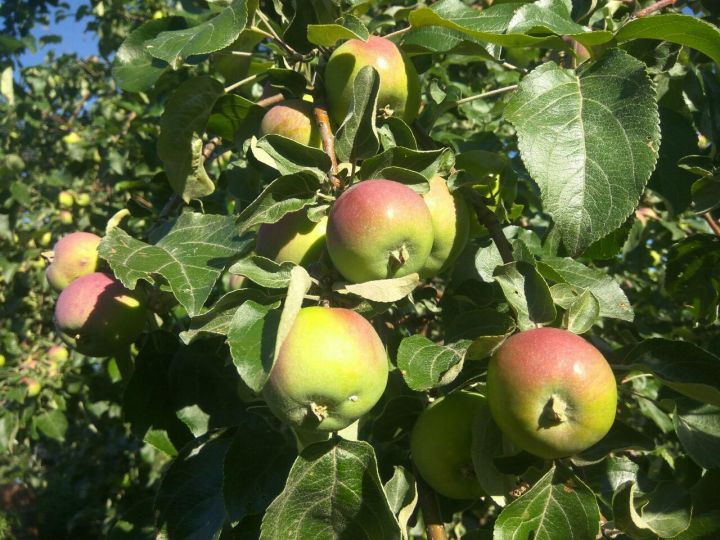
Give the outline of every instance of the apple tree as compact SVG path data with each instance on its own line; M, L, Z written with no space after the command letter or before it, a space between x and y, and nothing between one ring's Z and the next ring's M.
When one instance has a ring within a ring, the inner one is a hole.
M720 228L713 213L719 205L720 12L711 0L619 2L578 0L391 2L230 0L186 3L152 12L130 32L115 53L111 74L128 109L158 107L157 125L128 125L154 141L158 163L145 188L168 198L141 213L121 208L108 218L95 265L81 265L79 249L53 313L59 334L80 353L111 358L122 385L122 415L135 437L169 458L145 522L119 518L112 534L140 533L145 525L171 538L477 539L716 538L720 533L720 502L712 491L720 465L720 335L718 331Z

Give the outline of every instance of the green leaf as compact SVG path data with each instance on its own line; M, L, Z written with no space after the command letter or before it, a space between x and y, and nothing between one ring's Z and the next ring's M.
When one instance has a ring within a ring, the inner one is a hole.
M599 320L600 314L600 305L597 298L588 288L575 299L569 307L565 315L566 328L570 331L576 334L583 334L589 331L595 323Z
M175 192L187 202L191 199L205 196L214 192L214 186L204 170L202 151L203 146L200 136L204 132L208 119L217 99L224 94L223 86L212 77L202 76L188 80L179 87L168 100L160 121L161 132L158 142L158 154L164 164L168 179Z
M691 187L691 196L693 203L693 210L699 213L708 212L714 210L720 206L720 176L706 176L694 182Z
M702 349L691 343L658 338L643 341L631 350L625 358L625 362L639 365L648 369L665 385L682 394L695 400L720 407L720 357Z
M590 268L570 258L550 257L545 257L536 264L539 271L547 280L567 284L574 288L579 289L578 294L582 294L582 290L587 289L599 300L601 317L615 318L631 322L634 318L634 314L628 298L614 279L601 270Z
M234 217L187 212L181 215L166 234L154 245L147 244L131 237L121 229L116 227L107 234L99 246L99 255L108 261L118 279L128 288L134 289L139 278L154 284L154 275L159 274L166 279L174 295L192 317L199 314L225 264L251 245L253 239L238 236Z
M171 465L162 480L155 503L159 513L158 524L165 527L170 538L199 538L218 539L227 515L223 495L223 462L236 433L232 430L200 439L185 447Z
M262 163L277 170L282 175L287 175L299 172L308 171L317 175L319 179L323 179L332 166L329 156L320 149L307 146L285 137L275 134L267 135L256 141L251 141L251 150L255 158Z
M720 468L720 408L710 405L699 404L691 400L681 399L676 404L673 416L674 428L684 449L697 464L706 469Z
M204 22L191 28L161 32L157 37L146 42L145 48L153 57L158 58L170 64L173 69L178 70L187 58L214 52L229 46L236 40L248 22L250 9L248 5L248 0L233 0L216 15Z
M386 169L394 167L406 169L416 172L428 180L437 174L441 164L448 161L449 149L423 151L400 147L392 147L377 155L364 160L358 172L359 179L386 178L383 173Z
M673 13L671 14L660 14L649 17L635 18L620 28L616 35L616 39L620 43L635 39L655 39L684 45L702 52L712 59L716 64L720 64L720 30L715 26L695 16Z
M479 360L490 356L515 329L514 321L508 316L493 309L486 308L468 311L457 314L447 322L445 330L445 340L451 342L466 339L472 341L465 355L465 360ZM449 318L451 314L444 314L444 317Z
M641 539L652 538L656 535L662 538L673 538L688 528L691 520L691 506L690 494L680 486L674 483L662 483L651 493L642 497L642 503L636 505L635 489L638 485L634 482L627 482L613 495L612 506L616 526L633 537Z
M293 465L283 492L269 505L262 522L260 540L303 540L307 538L356 538L394 540L400 539L400 529L386 498L379 478L376 459L372 447L366 443L337 439L311 445L302 452Z
M286 288L290 282L291 270L295 265L289 262L285 262L280 264L270 259L256 255L252 255L248 257L240 260L231 266L227 271L231 274L244 276L263 287L274 288Z
M279 298L268 295L261 290L253 288L251 289L240 289L232 291L222 296L211 308L192 318L189 329L180 333L179 337L186 345L191 343L200 336L215 335L227 335L231 321L237 308L246 301L251 300L260 303L268 303Z
M290 272L290 279L286 298L283 307L277 330L273 363L277 358L284 342L290 332L301 309L304 298L312 285L312 280L306 270L301 266L294 266Z
M334 47L339 40L358 39L365 41L369 38L369 32L361 20L351 15L348 15L338 20L336 24L312 24L307 26L307 38L309 42L318 45L328 47Z
M375 280L356 284L342 283L338 286L332 288L337 292L344 294L351 293L371 301L387 303L398 301L407 296L420 284L420 279L418 273L413 273L403 277L398 278Z
M474 469L479 483L485 493L491 497L497 503L504 507L506 496L517 486L515 476L505 474L498 470L494 462L495 458L512 454L514 449L510 443L506 441L500 429L494 421L487 405L478 408L473 420L472 431L472 457Z
M216 101L207 122L207 131L219 135L227 144L236 141L242 141L256 133L266 110L254 102L235 94L225 94Z
M407 385L415 391L424 391L448 384L454 380L462 369L465 354L471 342L467 339L445 346L436 344L426 337L419 335L403 338L397 352L397 365Z
M552 299L548 285L538 271L532 264L523 261L519 261L497 267L494 272L494 277L500 285L507 300L517 315L518 325L521 330L533 328L538 324L551 323L557 315Z
M224 483L223 488L225 503L229 519L233 522L238 522L248 516L262 513L276 496L282 491L285 480L295 457L295 450L282 435L260 416L246 415L239 427L237 434L228 449L224 462Z
M161 32L180 29L186 27L186 20L181 17L168 17L160 19L147 21L129 34L118 50L113 61L112 72L114 78L123 90L131 92L139 92L151 87L168 67L166 63L155 60L148 52L145 47L145 42L154 38Z
M4 452L10 451L16 442L15 438L19 428L19 419L17 413L9 412L6 411L0 418L0 449Z
M528 170L541 189L543 207L553 218L565 245L576 256L591 244L619 227L634 210L657 161L660 139L659 120L654 88L643 63L618 49L611 49L597 61L581 67L577 73L562 68L552 62L545 63L523 79L505 110L505 116L517 129L521 156Z
M402 37L403 50L410 52L450 53L454 54L485 57L491 59L491 55L488 51L492 46L475 39L460 31L439 26L423 26L413 28Z
M427 26L438 26L458 31L479 41L501 45L507 47L525 47L537 45L546 40L549 35L567 35L586 45L600 44L612 40L612 33L604 31L589 31L571 20L567 4L561 0L542 0L534 3L512 2L496 4L482 10L473 9L458 0L442 0L429 7L423 7L410 12L409 20L413 28L419 28Z
M68 426L68 422L64 413L59 410L52 410L43 413L35 417L33 421L37 429L49 438L62 442L65 440L65 436Z
M400 528L403 540L407 540L408 536L407 533L408 523L413 513L418 501L418 496L416 483L413 474L401 466L395 466L393 475L389 481L384 485L384 491L392 512L397 518Z
M493 539L498 540L510 539L515 540L556 540L560 538L571 538L575 540L594 540L598 534L600 514L594 493L579 479L567 471L553 467L528 491L510 504L502 511L495 524Z
M242 232L246 231L262 223L275 223L288 213L299 210L315 201L317 191L322 183L316 175L308 172L301 172L279 177L266 187L258 197L239 214L237 221Z
M377 100L380 82L378 72L371 66L365 66L358 73L353 82L353 95L352 102L346 117L335 133L335 149L339 160L353 162L360 159L368 158L376 154L379 148L379 139L376 126Z
M179 420L183 422L190 430L194 437L199 437L208 432L210 418L208 414L203 411L196 403L179 409L176 414Z
M279 301L269 305L262 305L249 299L236 310L228 329L227 340L233 361L240 376L247 386L256 393L260 392L267 380L274 361L275 349L280 318Z

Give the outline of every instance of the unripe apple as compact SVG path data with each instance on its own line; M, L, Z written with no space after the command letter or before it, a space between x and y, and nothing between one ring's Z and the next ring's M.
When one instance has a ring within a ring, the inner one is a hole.
M35 397L40 394L41 389L41 385L38 381L31 379L27 379L25 382L27 386L27 397Z
M65 210L61 210L59 213L59 220L62 224L67 225L69 225L73 223L73 217L71 213L69 211Z
M6 357L2 354L0 354L0 367L3 367L5 365L6 361Z
M472 459L472 432L473 420L479 409L487 407L486 399L479 394L466 391L459 391L437 400L418 417L412 432L410 445L412 459L421 476L432 488L443 496L455 499L477 499L484 495L476 477Z
M272 134L284 136L304 145L321 148L321 137L313 113L313 105L304 100L293 99L283 101L272 107L264 116L260 125L260 132L261 136Z
M40 246L45 247L49 245L52 240L52 233L49 231L45 231L47 232L43 233L38 242Z
M491 359L487 375L487 396L492 416L500 428L518 447L543 458L552 459L570 456L583 451L596 443L606 435L614 421L617 403L616 379L608 363L598 350L582 338L568 331L552 328L539 328L518 333L504 342Z
M68 350L64 347L60 345L52 345L48 350L47 354L47 358L49 362L60 363L65 362L69 358L69 354Z
M416 118L420 104L420 85L417 72L412 62L406 58L397 46L391 41L382 37L372 36L366 41L355 39L348 40L334 51L327 63L324 74L326 92L329 104L331 118L338 126L344 121L352 102L354 80L360 70L367 65L373 66L379 75L379 87L377 104L379 109L387 108L393 111L393 115L409 122Z
M89 194L87 193L80 193L75 196L75 202L78 206L83 207L89 206L91 202L91 198Z
M69 208L73 206L74 202L74 198L72 194L68 191L61 191L58 195L58 203L61 208Z
M96 234L83 232L75 232L61 238L54 246L52 262L46 271L47 280L53 288L60 291L66 287L74 280L81 276L95 272L98 262L97 248L101 240Z
M246 280L246 277L241 275L235 274L231 274L228 279L228 288L231 290L236 290L241 288Z
M404 276L422 269L432 249L433 239L432 216L422 197L405 185L392 181L379 179L363 181L349 188L337 199L330 212L327 229L327 248L334 265L348 281L359 282Z
M77 278L60 293L55 309L55 321L56 327L63 341L81 353L90 356L111 356L130 344L139 337L145 324L146 312L146 296L138 289L131 291L125 288L120 281L109 275L97 272Z
M470 225L470 216L468 207L464 200L455 194L450 194L446 181L437 175L429 181L430 190L422 196L430 211L433 226L434 238L432 249L421 273L422 277L432 277L446 270L455 260L467 243Z
M259 228L257 236L256 253L279 263L290 262L300 265L306 265L318 260L325 245L325 237L328 218L324 217L317 223L310 220L304 210L287 214L276 223L269 224L262 224Z
M388 362L383 343L369 322L356 312L341 308L316 307L302 308L282 345L263 392L268 405L274 414L297 429L317 431L338 431L348 426L371 409L379 400L385 389L388 377Z

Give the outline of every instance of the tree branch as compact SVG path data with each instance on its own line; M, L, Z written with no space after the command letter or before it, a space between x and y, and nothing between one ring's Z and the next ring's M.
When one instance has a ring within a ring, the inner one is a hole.
M261 99L256 102L257 105L266 108L268 108L286 99L282 93L276 93L265 98Z
M653 4L645 8L640 10L634 14L634 17L637 18L646 16L670 6L674 5L678 0L658 0Z
M314 117L320 133L323 149L329 157L331 161L331 170L327 177L334 189L343 189L343 183L337 174L338 169L337 158L334 146L334 136L330 126L330 122L326 108L317 101L313 108Z
M441 515L435 492L426 484L419 474L415 469L415 475L417 483L418 496L419 502L425 525L428 540L448 540L448 538Z
M720 237L720 226L715 220L712 216L710 212L703 213L703 217L710 227L716 236Z
M267 28L272 35L273 39L288 52L294 55L298 56L302 56L294 49L282 39L280 37L276 32L268 19L260 10L256 10L256 14L261 20Z
M507 264L514 261L512 246L504 234L500 223L494 213L489 210L482 196L471 188L465 187L460 189L465 198L471 205L475 211L479 222L486 227L498 250L504 263Z

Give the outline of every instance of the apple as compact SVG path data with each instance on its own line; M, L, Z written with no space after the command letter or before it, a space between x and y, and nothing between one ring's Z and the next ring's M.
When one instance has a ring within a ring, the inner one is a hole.
M235 274L231 274L228 279L228 286L229 290L234 290L242 288L243 285L246 280L245 276Z
M6 357L2 354L0 354L0 367L3 367L5 365L6 361Z
M554 328L538 328L519 333L506 340L491 358L487 375L487 396L491 413L496 423L509 439L519 447L542 458L552 459L570 456L583 451L596 443L606 435L614 421L617 403L617 390L615 377L608 363L598 350L582 338L568 331Z
M388 359L382 342L371 324L356 312L346 309L314 306L301 309L280 349L263 391L264 398L273 413L296 429L328 432L341 430L369 411L379 400L385 389L388 377Z
M24 381L27 386L27 397L36 397L41 391L41 384L37 381L33 379L28 379Z
M91 202L91 198L89 194L87 193L80 193L75 196L75 202L78 206L83 207L89 206Z
M52 260L46 271L46 276L51 286L58 291L62 290L78 277L95 272L98 264L98 257L97 248L101 240L99 236L91 233L81 232L77 232L66 235L54 245Z
M300 265L306 265L318 260L324 247L328 218L324 217L317 223L312 221L308 218L305 209L287 214L277 222L262 224L259 228L256 241L256 253L279 263L290 262Z
M131 291L124 287L120 281L107 274L97 272L78 277L62 291L55 307L55 322L58 332L65 343L84 355L100 357L113 355L136 340L141 334L145 324L146 314L146 297L139 288Z
M60 345L52 345L48 350L47 354L47 358L49 362L61 363L66 361L69 357L69 353L67 349Z
M411 436L410 446L412 460L423 479L437 492L446 497L456 499L477 499L484 495L476 477L472 459L472 431L473 421L479 409L488 407L485 399L481 394L465 391L458 391L437 400L421 413L414 426Z
M362 181L349 188L338 198L330 211L327 228L327 248L334 265L349 282L360 282L404 276L422 269L430 254L433 243L433 226L430 211L420 195L405 185L397 182L381 179Z
M455 194L450 193L446 181L438 175L429 180L430 190L422 195L431 213L434 235L434 239L431 252L421 272L422 277L432 277L446 270L455 260L467 243L470 226L470 211L464 200Z
M304 100L293 99L283 101L272 107L264 115L260 125L260 132L261 136L272 134L284 136L304 145L321 148L321 137L313 113L313 105Z
M420 85L418 75L412 62L408 60L393 42L383 37L372 36L366 41L351 39L345 42L333 52L327 63L324 74L325 86L331 118L337 126L343 122L351 107L354 81L359 71L365 66L372 65L379 74L378 109L390 109L393 114L409 123L416 118L420 104Z
M73 218L72 213L66 210L61 210L59 213L59 220L62 224L67 225L69 225L73 223Z
M61 191L58 195L58 203L61 208L69 208L73 206L74 202L74 198L72 193L68 191Z

